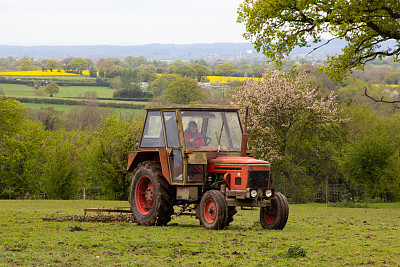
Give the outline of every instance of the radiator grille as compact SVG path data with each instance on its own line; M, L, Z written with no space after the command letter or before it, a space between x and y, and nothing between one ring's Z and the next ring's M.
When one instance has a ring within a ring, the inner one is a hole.
M268 170L264 170L262 171L249 171L249 188L267 188L268 186L269 172Z

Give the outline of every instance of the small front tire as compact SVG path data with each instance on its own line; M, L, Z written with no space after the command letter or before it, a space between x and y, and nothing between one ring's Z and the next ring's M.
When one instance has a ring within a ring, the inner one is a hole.
M200 221L203 226L208 229L219 230L223 229L227 224L228 215L227 212L227 206L226 201L223 195L220 191L214 190L210 190L205 193L202 197L200 203L199 209L199 213Z
M275 230L282 230L285 226L287 222L289 213L289 208L287 200L285 196L279 192L275 193L275 197L271 199L271 208L260 208L260 220L261 224L264 229Z

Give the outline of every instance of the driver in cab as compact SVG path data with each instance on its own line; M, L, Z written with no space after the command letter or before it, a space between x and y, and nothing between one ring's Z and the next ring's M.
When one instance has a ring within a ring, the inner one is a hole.
M185 130L184 135L187 148L195 150L204 145L204 140L200 132L198 132L197 127L197 125L195 121L190 121L188 125L188 128Z

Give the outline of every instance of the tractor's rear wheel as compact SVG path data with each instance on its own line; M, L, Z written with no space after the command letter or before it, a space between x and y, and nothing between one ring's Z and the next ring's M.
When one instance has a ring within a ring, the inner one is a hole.
M129 200L131 205L131 209L138 225L144 225L148 226L157 225L165 225L169 222L174 211L173 206L175 198L175 193L174 189L165 179L162 174L161 167L159 163L151 161L146 161L138 165L133 174L130 189L130 196Z
M199 211L199 215L200 221L203 226L208 229L219 230L223 229L227 224L228 215L227 212L227 206L226 201L223 195L220 191L216 190L210 190L205 193L202 197L200 202Z
M271 208L260 208L260 220L261 224L264 229L275 230L282 230L285 226L287 222L289 213L289 208L287 200L285 196L279 192L277 192L274 197L271 201Z

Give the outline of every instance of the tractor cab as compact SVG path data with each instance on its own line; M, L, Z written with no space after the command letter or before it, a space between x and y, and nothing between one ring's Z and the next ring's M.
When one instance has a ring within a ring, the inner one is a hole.
M153 156L155 161L161 162L164 176L173 184L204 184L206 176L207 161L218 156L239 156L241 150L242 126L238 112L238 108L232 107L221 108L212 106L194 107L187 108L183 107L162 107L148 108L147 113L138 151L131 152L130 161L142 154L148 156L149 151L154 151Z

